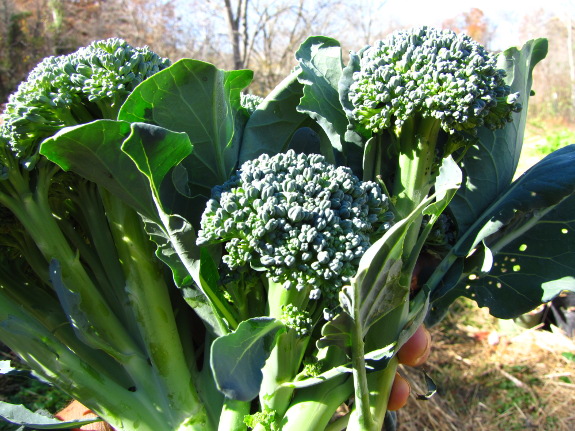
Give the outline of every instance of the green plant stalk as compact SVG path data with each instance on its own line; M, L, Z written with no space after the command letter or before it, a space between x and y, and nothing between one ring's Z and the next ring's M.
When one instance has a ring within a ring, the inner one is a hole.
M9 183L1 183L0 203L10 209L23 226L47 260L57 259L61 267L63 282L68 289L81 296L82 311L88 316L92 325L98 329L98 334L111 349L110 353L130 358L126 366L134 368L134 376L146 368L144 358L134 340L117 319L95 285L83 266L77 253L72 249L54 217L48 201L48 189L52 178L57 169L39 165L45 160L41 159L37 168L39 173L34 191L30 190L28 183L28 173L20 171L19 167L13 165L10 170Z
M185 429L205 430L209 422L206 410L200 399L193 382L189 364L194 358L185 358L169 295L168 289L155 257L152 243L143 229L143 223L138 214L117 198L101 189L104 205L116 246L126 279L126 289L149 358L155 371L160 398L166 404L163 408L166 413L172 416L171 420L173 424L181 423L187 418L193 418L193 424Z
M226 397L222 409L218 426L218 431L243 431L247 430L247 426L244 421L244 417L250 414L250 402L234 400Z
M390 361L385 369L368 375L368 382L370 393L370 406L371 416L374 421L374 430L381 430L384 422L389 398L391 390L396 374L398 363L397 358L395 355ZM366 341L367 345L374 348L378 348L392 343L396 341L407 320L407 316L409 311L409 300L406 300L404 303L374 324L368 333ZM349 428L350 431L354 428Z
M397 219L404 219L427 197L437 175L435 150L440 124L436 119L417 117L407 120L398 132L399 153L395 181L392 188L392 194ZM382 427L392 384L396 374L397 360L393 359L384 370L368 375L370 415L375 424L363 423L361 417L367 414L362 403L354 407L348 429L370 429L378 430ZM407 297L405 303L380 320L368 333L372 334L377 333L378 337L373 346L375 348L395 342L405 324L409 310L409 301ZM403 283L409 286L412 271L415 263L413 251L418 247L422 216L413 222L405 236L402 256L404 267ZM365 388L360 388L360 392L365 392ZM381 331L375 330L379 326Z
M338 408L353 395L353 379L351 375L343 375L315 386L296 390L289 406L284 416L280 420L280 430L285 431L324 430ZM324 365L322 369L327 370L345 364L348 360L344 352L337 347L329 347L325 357L322 361ZM263 427L256 427L254 431L263 431Z
M313 387L306 388L296 391L293 399L281 422L281 431L316 431L325 430L329 422L333 417L337 410L353 393L353 378L350 376L342 376ZM263 431L263 428L255 428L254 431Z
M265 365L262 369L263 377L260 393L260 404L266 410L274 410L278 418L283 417L289 405L294 389L286 386L280 386L284 383L293 381L300 369L310 336L299 336L294 329L288 328L286 332L282 333L277 337L276 344L272 350L267 360Z
M417 116L406 121L399 132L398 138L399 152L395 177L395 182L391 190L397 219L402 219L406 217L427 197L434 182L433 180L437 174L436 155L436 144L440 128L440 122L433 118L424 118ZM421 223L421 219L412 225L406 239L405 253L410 254L411 245L415 245L418 237Z
M285 332L279 335L267 361L262 369L263 377L260 393L260 405L266 410L274 410L278 418L283 417L289 405L290 400L293 394L293 389L289 387L279 387L284 383L294 380L300 369L310 336L299 336L294 329L288 328ZM308 300L307 291L299 291L295 288L285 289L281 284L268 280L268 315L282 321L284 305L292 304L304 310Z
M133 383L120 364L101 350L93 349L78 339L61 308L56 298L38 286L31 283L26 283L21 274L15 275L13 271L0 269L0 278L3 288L1 294L18 305L23 311L45 328L60 342L66 346L103 377L107 377L126 388L130 387Z
M33 369L49 381L55 384L75 399L81 399L84 404L108 421L116 429L130 431L137 429L143 431L156 431L160 429L166 429L162 414L145 396L130 392L128 388L123 387L86 363L65 345L60 342L50 331L42 326L18 304L14 302L0 290L0 338L12 349Z

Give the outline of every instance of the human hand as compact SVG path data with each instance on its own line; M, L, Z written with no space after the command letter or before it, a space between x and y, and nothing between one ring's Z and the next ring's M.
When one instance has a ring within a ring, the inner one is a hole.
M431 337L429 332L422 324L414 334L400 349L397 355L399 363L410 366L418 366L423 364L427 359L430 353L431 347ZM397 373L393 384L388 402L388 410L397 410L403 407L407 402L410 391L409 383L401 376Z

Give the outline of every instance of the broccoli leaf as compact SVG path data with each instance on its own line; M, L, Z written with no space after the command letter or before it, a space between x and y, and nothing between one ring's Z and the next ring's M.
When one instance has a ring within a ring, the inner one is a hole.
M489 307L491 314L500 318L513 318L520 314L527 312L552 299L563 291L575 291L575 195L571 195L541 219L526 233L512 240L496 253L491 271L487 275L476 277L472 276L462 288L465 295L474 299L481 306Z
M562 290L572 290L575 270L575 256L572 237L573 233L572 215L575 192L575 145L570 145L552 153L530 169L513 183L478 219L457 243L430 279L434 313L439 316L455 298L462 295L475 299L481 305L489 306L491 313L498 317L507 318L515 317L550 299ZM444 273L449 282L441 283L439 279Z
M418 255L419 247L414 250L404 250L405 238L414 221L419 219L423 213L432 216L431 224L444 211L461 183L461 171L451 157L444 159L435 186L435 193L424 201L407 217L397 223L369 248L360 261L356 277L352 281L351 286L343 289L341 300L344 310L349 313L362 328L364 336L375 322L401 304L407 298L414 260L414 255ZM354 301L358 301L359 316L352 313ZM426 239L420 237L420 242Z
M29 410L21 404L11 404L6 402L0 401L0 418L17 425L26 426L24 427L40 430L55 430L76 428L96 422L101 421L99 418L81 419L68 421L63 421L42 415Z
M313 141L314 153L318 152L316 147L322 147L323 137L319 133L319 127L314 127L313 120L307 115L296 110L303 93L303 86L298 80L299 70L289 75L271 91L252 114L247 123L244 130L239 159L240 163L257 158L264 153L271 155L287 151L288 148L292 148L298 152L304 152L310 144L310 134L312 130L319 139L319 144ZM322 152L325 157L330 156Z
M343 68L340 43L334 39L322 36L315 36L309 38L304 42L296 53L296 57L302 70L298 78L304 86L303 92L304 94L298 107L298 111L306 113L312 118L323 128L330 140L333 148L341 159L340 163L350 166L356 173L360 172L363 149L345 141L345 135L348 124L347 117L340 102L338 87Z
M460 232L465 232L488 206L506 189L511 182L516 170L521 150L528 109L529 97L532 84L532 69L547 55L547 39L536 39L526 43L521 50L511 48L501 53L498 58L498 65L507 72L507 84L511 86L511 91L520 93L522 108L522 112L514 115L514 121L502 129L490 130L484 127L478 131L478 143L469 149L461 163L464 174L464 183L450 204L450 209L456 219Z
M187 133L194 146L194 152L183 163L188 169L188 179L192 195L199 194L208 197L211 188L226 181L237 164L242 130L236 130L238 116L242 115L240 101L240 91L251 83L253 72L248 70L230 71L220 70L211 64L197 60L183 59L148 79L138 86L125 101L118 115L118 119L133 122L145 122L160 126L170 130Z
M229 398L244 401L250 401L258 395L263 378L262 369L273 348L276 335L283 327L283 323L275 319L266 317L258 317L241 322L236 331L218 338L212 344L210 361L218 389Z
M63 129L52 137L44 141L40 148L40 153L63 169L73 171L85 178L98 184L123 200L127 204L143 215L151 219L157 219L155 206L147 178L141 174L130 158L120 150L120 145L133 131L133 126L128 123L109 120L99 120L91 123Z

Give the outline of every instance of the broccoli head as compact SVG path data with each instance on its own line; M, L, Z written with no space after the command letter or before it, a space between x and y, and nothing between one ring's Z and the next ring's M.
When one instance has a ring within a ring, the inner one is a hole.
M387 196L383 195L378 185L372 182L362 182L346 167L336 167L330 164L320 155L297 154L292 150L271 157L265 154L256 159L245 162L230 180L214 189L201 220L201 229L198 233L198 245L225 242L226 253L222 259L231 271L248 266L256 270L265 271L268 278L286 289L294 289L312 299L324 298L331 306L337 304L339 289L355 275L360 258L370 245L370 234L389 220Z
M20 157L27 157L36 153L38 144L44 139L51 136L63 127L84 123L103 118L115 119L119 108L130 92L141 82L169 65L169 60L162 58L147 48L134 48L123 40L115 38L97 41L70 54L46 58L33 69L26 80L20 84L16 92L10 96L4 114L4 123L0 129L0 135L4 135L10 141L13 150Z
M462 132L473 136L478 127L483 126L493 129L501 127L511 119L511 113L522 109L518 101L518 94L510 92L510 87L504 83L505 72L497 67L496 58L482 46L466 35L427 27L421 27L404 31L398 31L360 52L360 70L354 73L354 82L350 87L349 98L353 106L353 117L367 129L375 133L393 127L401 128L405 121L415 115L437 119L444 131L450 133Z

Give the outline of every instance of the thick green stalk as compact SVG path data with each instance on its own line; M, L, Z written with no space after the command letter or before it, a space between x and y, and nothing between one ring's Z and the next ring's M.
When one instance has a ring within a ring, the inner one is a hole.
M296 392L295 396L281 422L281 431L321 431L325 429L337 410L353 393L353 378L350 376L342 376L316 386L299 390Z
M19 175L19 171L10 171L10 182L14 187L14 192L17 196L0 195L0 203L10 209L19 220L44 256L46 261L57 260L61 268L61 273L63 284L74 295L78 295L81 305L81 311L89 320L89 324L97 329L98 336L111 351L110 353L126 358L139 371L145 362L133 338L125 329L104 299L85 269L77 252L70 247L69 243L59 227L57 222L48 203L47 193L49 180L47 175L41 176L38 180L35 194L27 188L23 177ZM139 372L134 370L135 375Z
M381 430L385 417L387 406L392 385L395 378L398 362L396 357L393 357L385 369L368 375L368 381L370 393L370 403L371 415L374 421L374 430ZM391 344L396 341L406 322L409 309L409 300L406 301L379 321L370 329L365 342L369 346L368 350Z
M41 325L18 304L14 302L0 290L0 339L21 356L23 360L37 372L73 397L80 400L105 419L118 430L132 431L136 429L143 431L154 431L166 429L161 412L154 408L147 398L132 392L92 367L75 353L57 339L51 331Z
M310 338L309 336L299 335L293 328L288 328L285 332L279 335L262 371L263 379L260 391L260 404L264 409L276 411L277 417L282 417L288 408L294 389L280 386L284 383L293 381L299 372L305 351ZM281 320L283 315L283 307L290 304L303 309L308 301L307 292L303 291L298 291L294 288L286 289L280 284L269 281L268 286L268 316Z
M247 426L244 421L244 417L250 414L250 404L249 402L234 400L225 397L223 408L222 409L218 426L218 431L247 431Z
M376 431L373 425L373 420L370 409L369 391L368 386L365 359L365 354L363 338L363 329L360 324L353 325L352 358L352 363L354 383L354 389L355 397L354 410L352 415L353 421L350 417L350 422L348 429L355 429L365 431ZM356 310L357 314L359 314L359 310Z
M103 202L126 279L126 289L148 355L156 375L157 383L161 395L158 399L165 405L161 407L174 424L188 417L194 426L188 429L206 429L209 423L206 410L199 397L193 382L189 366L196 358L185 358L171 304L168 288L164 280L163 274L154 255L152 244L143 228L143 223L137 213L115 197L102 190Z
M396 198L395 207L399 219L407 217L427 196L433 184L433 179L437 175L436 162L436 144L441 125L436 119L416 117L406 121L400 130L398 138L399 146L399 152L392 194Z
M353 378L349 375L343 375L318 385L297 390L284 416L280 420L281 431L319 431L324 430L338 408L353 395ZM324 370L339 366L348 362L344 352L337 347L328 347L326 356L322 361Z

